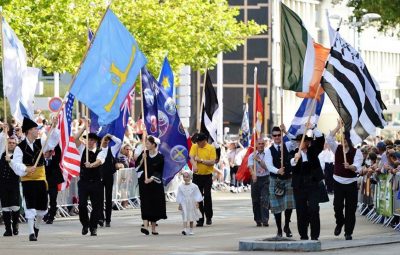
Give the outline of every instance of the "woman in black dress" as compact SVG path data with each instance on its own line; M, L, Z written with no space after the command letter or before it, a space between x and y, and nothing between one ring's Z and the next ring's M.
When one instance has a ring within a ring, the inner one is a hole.
M139 171L143 171L139 179L139 191L141 203L141 213L143 222L143 226L140 231L145 235L149 235L149 231L148 229L150 223L152 225L151 233L154 235L158 235L156 228L156 222L161 219L167 219L166 210L166 204L163 184L162 179L164 164L164 157L159 153L157 148L160 142L159 139L152 136L148 136L146 142L146 149L148 150L141 154L142 159L137 160L141 163ZM144 170L143 157L146 157L147 167L147 180L145 177Z

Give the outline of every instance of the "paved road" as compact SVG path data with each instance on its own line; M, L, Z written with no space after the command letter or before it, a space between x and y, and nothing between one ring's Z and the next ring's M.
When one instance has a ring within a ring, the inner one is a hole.
M53 225L44 225L40 231L38 242L29 242L26 223L21 226L20 236L9 238L0 237L0 254L26 255L81 254L106 254L110 255L121 254L157 254L202 254L276 254L272 252L238 252L238 240L245 238L260 238L273 237L276 233L276 227L273 219L270 220L270 227L256 227L252 218L250 193L233 194L225 192L213 192L214 202L214 212L213 225L195 229L195 236L181 236L181 220L176 203L168 202L167 207L168 220L159 222L159 236L145 236L140 233L140 210L136 209L114 212L111 228L99 228L97 237L84 236L80 234L81 226L76 216L69 219L57 219ZM370 254L397 254L400 249L400 233L388 228L384 228L380 225L373 225L362 217L358 217L353 241L344 241L343 237L333 237L334 221L333 211L331 203L321 204L321 240L323 249L330 249L317 254ZM295 238L299 238L296 227L296 215L293 213L291 226ZM398 243L381 245L365 246L375 243L397 242ZM284 252L280 252L278 254L290 254ZM357 248L350 248L353 244Z

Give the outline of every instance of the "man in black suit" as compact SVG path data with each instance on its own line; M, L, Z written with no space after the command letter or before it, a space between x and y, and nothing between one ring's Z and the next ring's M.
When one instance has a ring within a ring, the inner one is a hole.
M48 213L45 215L44 220L48 224L53 224L54 219L57 211L57 206L58 184L64 183L64 180L60 166L61 156L61 150L58 144L53 150L48 151L44 153L45 163L46 180L48 184L48 188L49 202L50 207Z
M308 227L310 224L311 232L311 240L318 240L320 233L320 228L319 205L320 200L319 183L323 178L323 174L318 157L324 146L325 139L322 133L315 129L312 132L315 137L315 141L311 134L311 136L306 135L303 144L300 145L302 134L298 135L295 139L302 148L298 148L294 151L295 155L291 160L293 177L292 182L296 206L298 231L300 235L301 240L308 240ZM309 129L307 133L311 132Z

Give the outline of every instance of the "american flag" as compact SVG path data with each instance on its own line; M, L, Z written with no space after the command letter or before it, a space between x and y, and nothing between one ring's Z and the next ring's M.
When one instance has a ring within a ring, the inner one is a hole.
M58 125L61 134L60 137L60 145L62 152L61 157L60 168L62 169L63 175L65 182L59 185L58 190L64 190L68 188L70 184L72 178L78 176L80 172L80 155L73 138L71 135L72 111L74 100L74 96L68 92L66 104L60 115Z

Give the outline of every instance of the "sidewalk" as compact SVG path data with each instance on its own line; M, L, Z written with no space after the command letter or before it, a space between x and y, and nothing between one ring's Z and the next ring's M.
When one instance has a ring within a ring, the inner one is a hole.
M276 252L238 252L238 243L240 239L251 238L260 238L272 237L277 233L273 217L271 218L269 227L256 227L252 215L251 201L249 192L237 194L226 192L213 192L214 212L213 225L195 229L195 236L181 236L181 217L177 208L177 203L167 202L167 220L159 222L159 236L145 236L140 233L141 218L139 209L119 211L113 211L113 216L110 228L99 228L97 237L84 236L80 234L81 226L77 217L73 217L66 219L56 219L53 225L44 225L40 230L38 242L29 242L26 223L20 226L20 236L9 238L0 237L0 254L24 255L28 254L32 255L61 254L76 255L81 254L135 254L150 254L154 255L163 254L276 254ZM345 241L343 237L333 237L333 231L335 224L331 202L321 205L321 238L323 252L320 254L343 254L344 248L346 253L361 254L396 254L400 249L400 233L369 222L362 216L358 216L353 241ZM291 227L295 239L299 239L296 224L296 214L293 213ZM373 246L363 247L369 245L393 243L395 244L380 246ZM346 248L358 247L354 249L346 249ZM289 254L280 252L277 254Z

